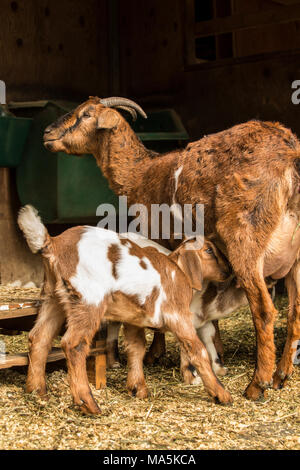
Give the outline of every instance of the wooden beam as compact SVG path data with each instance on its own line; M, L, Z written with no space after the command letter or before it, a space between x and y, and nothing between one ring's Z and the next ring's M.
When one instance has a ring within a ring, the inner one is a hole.
M0 369L4 369L17 366L28 366L28 353L9 354L5 355L0 353ZM46 362L53 362L65 359L65 356L61 348L53 348L49 354ZM91 349L89 356L103 355L104 353L103 348L96 348Z
M0 309L0 320L29 316L36 315L37 313L37 307L31 307L27 308L22 308L11 310L1 311Z
M203 37L212 36L256 28L271 25L287 23L293 21L300 20L300 4L293 6L285 6L281 8L272 9L270 10L244 14L236 14L228 17L220 18L216 18L212 20L195 23L195 37Z

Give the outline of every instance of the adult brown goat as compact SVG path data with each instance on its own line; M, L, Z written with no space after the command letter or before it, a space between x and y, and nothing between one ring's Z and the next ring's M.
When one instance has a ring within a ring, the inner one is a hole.
M300 143L290 130L278 123L251 121L235 126L228 130L207 136L189 145L184 150L171 152L158 157L145 148L126 121L114 107L127 108L144 114L140 107L132 101L118 98L102 100L96 97L92 97L46 129L44 137L46 148L54 152L62 151L72 154L92 153L111 187L118 194L128 196L128 202L144 204L149 208L154 203L205 204L205 234L214 236L217 244L228 258L240 284L245 290L250 306L256 331L257 349L257 359L254 375L245 392L247 398L257 400L268 387L280 388L292 372L296 343L300 336L300 264L299 260L300 232L298 228L300 212L300 178L297 170L300 154ZM276 311L264 280L268 276L277 279L286 277L290 305L287 340L282 357L272 380L275 363L275 349L273 331Z

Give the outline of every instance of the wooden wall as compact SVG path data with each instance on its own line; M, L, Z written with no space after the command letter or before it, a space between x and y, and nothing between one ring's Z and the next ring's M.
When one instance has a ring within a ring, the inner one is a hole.
M185 5L187 0L119 0L119 62L114 69L120 73L120 94L141 101L146 107L171 106L178 110L193 140L206 133L220 130L230 125L252 118L280 120L300 134L299 108L291 103L291 82L300 78L300 23L296 21L288 24L264 27L259 30L241 31L234 34L236 60L201 65L191 68L186 66L185 47ZM0 0L1 12L0 51L0 79L6 80L9 100L50 98L83 99L90 94L105 96L111 93L110 57L115 46L109 39L108 5L118 0L22 0ZM243 13L282 8L279 1L265 0L232 0L234 13Z
M258 30L239 31L235 34L236 58L232 60L205 64L193 67L186 67L185 54L185 0L148 0L144 2L132 0L128 2L121 2L121 64L123 93L141 100L149 106L170 105L179 111L192 139L196 139L207 133L218 131L232 125L252 118L278 120L289 126L300 135L299 107L291 103L291 84L293 80L300 79L300 24L297 20L291 23L263 27ZM283 7L272 0L233 0L233 13L261 12L271 8L277 10Z
M8 99L20 100L25 99L38 99L47 97L58 98L73 98L85 96L87 93L98 94L105 96L108 92L107 4L106 0L28 0L0 0L0 75L7 85Z

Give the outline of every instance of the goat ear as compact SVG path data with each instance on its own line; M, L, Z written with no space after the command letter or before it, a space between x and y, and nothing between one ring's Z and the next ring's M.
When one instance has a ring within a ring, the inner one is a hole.
M106 109L101 112L97 118L97 129L112 129L117 126L120 120L119 116L117 112L110 109Z
M202 262L199 254L198 250L188 250L183 246L176 250L173 254L172 258L178 265L187 277L190 283L191 287L197 290L202 290L203 284Z

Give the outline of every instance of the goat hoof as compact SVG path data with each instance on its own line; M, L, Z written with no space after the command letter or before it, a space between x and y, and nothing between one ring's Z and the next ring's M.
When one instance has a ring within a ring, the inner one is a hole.
M223 390L219 392L217 396L213 397L213 398L215 404L226 405L232 405L233 401L233 399L231 395L227 390L223 389Z
M101 413L100 409L96 403L96 402L92 401L94 402L89 403L81 399L80 403L77 404L82 413L89 415L91 414L96 415Z
M266 390L272 388L273 386L273 380L272 380L269 382L265 381L261 382L259 382L259 386L262 390Z
M250 384L246 389L244 393L244 395L248 400L255 401L263 401L265 398L265 390L261 390L263 389L257 384Z
M144 386L136 386L128 388L128 392L130 396L135 397L140 399L144 399L148 397L148 391L146 387Z
M79 407L81 411L81 412L86 415L97 415L101 414L101 412L97 405L97 407L93 407L93 409L86 405L88 404L83 404Z
M286 384L291 375L292 374L287 374L281 370L275 372L273 380L273 388L277 390L282 389Z
M47 390L45 385L41 386L35 386L27 385L26 388L26 393L30 394L35 392L39 397L45 400L48 400L49 398L47 395Z

